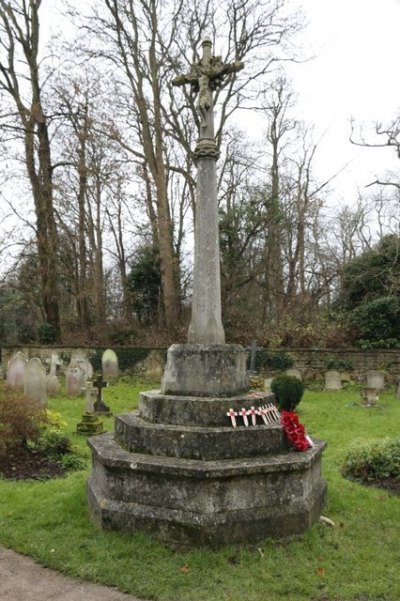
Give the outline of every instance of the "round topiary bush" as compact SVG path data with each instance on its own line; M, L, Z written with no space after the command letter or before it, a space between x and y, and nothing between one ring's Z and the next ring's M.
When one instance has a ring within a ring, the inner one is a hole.
M304 392L304 385L297 377L286 375L280 375L273 379L271 386L271 390L275 395L276 400L279 410L293 411L300 401Z

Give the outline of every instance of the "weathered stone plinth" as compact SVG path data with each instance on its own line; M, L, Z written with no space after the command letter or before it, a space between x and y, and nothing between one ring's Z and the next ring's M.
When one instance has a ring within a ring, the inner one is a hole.
M216 547L224 544L254 542L269 536L280 537L304 532L319 517L325 497L326 486L321 477L321 454L325 443L317 443L316 447L303 453L286 451L278 455L274 454L250 458L202 461L129 452L117 444L110 433L91 439L90 444L93 454L93 472L88 482L88 497L93 516L102 527L126 531L147 530L157 538L169 544L180 546L208 545Z
M239 345L218 344L212 345L190 344L174 344L168 350L167 363L161 385L161 389L164 394L197 396L214 397L227 397L248 391L248 381L246 373L246 351Z
M245 427L241 418L237 417L237 427L233 428L226 414L231 407L237 412L242 408L260 407L271 402L274 396L269 393L255 392L228 397L216 397L169 395L156 391L142 393L138 411L117 416L114 435L105 433L88 441L93 453L93 471L88 482L88 498L93 517L102 527L127 531L146 530L166 543L179 546L209 545L214 547L229 543L252 542L271 536L280 537L305 531L320 515L327 488L321 476L321 456L325 443L319 441L314 448L302 453L291 450L280 423L264 425L259 418L256 424Z

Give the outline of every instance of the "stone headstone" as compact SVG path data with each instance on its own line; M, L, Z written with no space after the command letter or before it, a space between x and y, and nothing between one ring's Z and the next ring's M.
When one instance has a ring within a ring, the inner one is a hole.
M49 374L53 376L54 375L56 375L58 366L62 365L62 362L57 352L52 352L51 357L51 358L46 360L46 363L50 364L50 370Z
M118 358L115 352L111 349L107 349L103 354L102 359L102 372L104 377L118 377L119 373L118 362Z
M76 396L80 395L82 386L81 382L83 377L82 371L79 366L73 365L69 365L66 371L66 392L67 396Z
M368 372L367 372L366 376L367 384L367 388L379 390L383 390L385 386L385 381L384 374L378 371L372 370Z
M58 378L57 375L48 374L46 380L46 384L47 392L49 396L54 396L58 394L60 390L61 386Z
M87 357L80 352L72 354L70 362L66 372L66 384L67 394L72 395L79 395L86 382L92 378L93 374L93 368Z
M16 352L11 358L8 363L7 372L7 384L12 387L24 388L24 379L25 373L27 366L27 359L25 355L21 352Z
M330 370L325 373L325 390L339 390L342 388L340 372L335 370Z
M289 376L295 377L301 381L302 381L302 376L301 371L295 368L289 368L291 369L287 369L285 373Z
M362 401L365 406L372 406L376 404L376 403L379 399L378 390L375 388L368 388L368 387L361 390L361 395Z
M24 395L30 399L38 401L43 407L46 405L47 398L46 377L46 370L39 358L31 358L27 365L24 376Z
M87 381L85 384L84 391L85 395L86 407L86 413L93 413L94 411L94 403L97 395L97 391L95 387L93 387L93 385L91 381Z

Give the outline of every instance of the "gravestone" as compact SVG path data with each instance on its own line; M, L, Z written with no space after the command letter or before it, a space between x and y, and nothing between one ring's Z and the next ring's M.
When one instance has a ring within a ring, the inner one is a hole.
M8 363L7 370L7 384L14 388L24 388L24 377L28 362L26 357L23 353L18 351L11 358Z
M115 352L111 348L104 351L102 358L102 372L104 377L109 377L111 378L119 376L118 358Z
M377 402L379 399L378 390L375 388L370 388L366 387L361 390L361 396L363 405L367 407L374 406Z
M102 392L103 388L108 387L108 382L104 381L102 375L99 375L96 380L94 384L94 388L97 389L97 396L96 400L94 404L94 412L97 413L110 416L112 415L109 407L104 403L103 398Z
M96 394L96 390L91 381L87 381L84 388L85 395L86 411L82 416L81 421L77 424L76 433L81 435L92 436L104 432L103 422L99 418L94 412L94 401Z
M81 390L84 392L85 396L85 409L87 413L93 413L94 411L94 404L97 394L97 389L92 385L94 384L90 381L85 382L85 387Z
M227 76L231 76L243 67L243 63L223 64L221 58L211 54L211 39L202 42L202 56L189 73L173 80L174 85L190 85L193 93L198 93L199 137L194 154L197 171L197 185L192 313L187 344L174 344L168 349L167 362L160 390L142 392L138 411L116 416L114 433L101 434L88 441L92 451L92 469L87 488L89 506L92 516L102 527L127 531L147 530L164 542L177 546L216 546L235 543L251 543L269 536L284 537L305 531L319 518L327 488L321 474L321 456L326 443L319 441L302 453L290 450L280 421L256 418L274 401L274 396L264 391L249 391L246 369L247 351L239 345L226 344L221 315L220 267L216 181L216 163L219 153L215 139L213 118L214 94ZM244 416L234 426L232 416ZM246 426L244 417L250 415L252 421Z
M47 399L46 378L46 370L39 358L33 358L29 360L24 376L24 395L28 398L39 402L42 407L45 407Z
M46 384L47 392L49 396L53 396L58 394L60 390L60 383L57 374L57 367L63 363L59 357L58 353L52 352L50 360L45 361L50 364L50 371L46 379Z
M301 371L295 368L289 368L291 369L287 369L285 373L289 376L295 377L301 381L302 381L302 376Z
M340 372L335 370L330 370L325 373L325 390L330 391L340 390L342 387Z
M83 376L82 370L79 366L75 365L68 365L66 372L66 392L67 396L79 396L81 393L82 386L81 384Z
M93 374L93 368L87 357L82 352L72 353L70 363L66 372L66 385L67 395L74 396L80 395L82 389L87 381L91 379Z
M366 373L367 388L371 389L382 390L384 389L385 385L385 381L384 374L380 372L375 370L372 370Z
M86 355L81 352L76 352L71 355L70 366L76 366L80 375L81 385L84 386L86 381L91 380L93 376L93 368L89 360Z

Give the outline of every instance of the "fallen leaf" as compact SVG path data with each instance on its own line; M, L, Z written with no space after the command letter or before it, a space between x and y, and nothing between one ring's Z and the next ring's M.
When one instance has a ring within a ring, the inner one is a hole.
M179 571L183 574L187 574L190 573L191 570L188 565L183 565L180 569Z
M323 577L325 574L325 569L322 567L318 567L317 570L317 574L319 577Z

